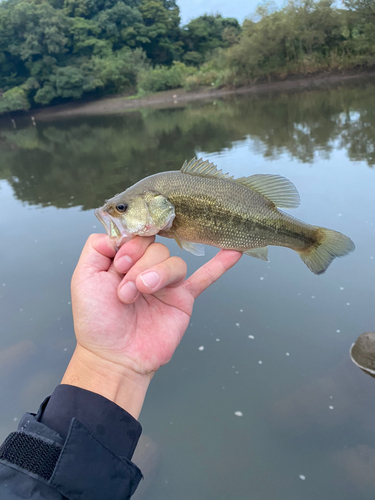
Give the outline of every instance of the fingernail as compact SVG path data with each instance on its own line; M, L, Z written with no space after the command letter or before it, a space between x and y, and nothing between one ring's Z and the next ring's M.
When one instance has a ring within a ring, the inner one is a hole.
M136 296L138 292L138 291L134 282L130 282L125 283L122 288L120 288L119 292L119 296L122 301L128 303L133 301Z
M118 270L119 271L123 273L127 272L130 268L132 266L133 262L130 256L126 255L124 256L123 256L116 261L116 267Z
M140 278L144 284L146 286L151 289L155 288L157 284L158 284L160 279L159 275L155 272L148 272L140 276Z

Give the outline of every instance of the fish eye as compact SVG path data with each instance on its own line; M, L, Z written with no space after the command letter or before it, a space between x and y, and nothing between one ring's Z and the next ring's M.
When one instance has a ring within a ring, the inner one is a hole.
M121 213L125 213L128 207L128 205L123 203L120 203L116 205L116 210Z

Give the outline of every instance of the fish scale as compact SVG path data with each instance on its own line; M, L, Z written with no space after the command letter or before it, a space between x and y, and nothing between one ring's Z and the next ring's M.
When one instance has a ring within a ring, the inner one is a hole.
M204 178L186 175L180 172L167 172L148 177L143 185L147 189L154 189L162 194L174 205L176 215L170 233L163 232L163 236L174 238L173 231L182 239L189 241L216 246L220 248L243 251L268 245L289 246L300 249L304 248L311 239L312 227L297 220L280 211L271 203L262 196L231 180L216 178Z
M339 232L307 224L278 209L298 207L300 199L297 190L289 180L277 175L256 175L235 179L219 170L211 162L194 159L185 163L180 171L163 172L143 179L120 194L107 201L103 207L95 211L96 215L106 228L109 235L119 246L136 235L147 236L158 234L165 237L174 238L181 247L197 255L205 253L201 245L207 244L223 249L236 250L267 261L267 246L272 245L294 249L313 273L322 275L335 257L341 257L354 250L355 246L351 239Z

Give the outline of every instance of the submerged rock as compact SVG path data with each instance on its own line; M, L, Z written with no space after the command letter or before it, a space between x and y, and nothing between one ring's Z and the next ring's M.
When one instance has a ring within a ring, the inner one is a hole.
M367 332L360 335L355 343L351 346L350 353L351 358L354 364L355 364L365 372L375 378L375 332Z

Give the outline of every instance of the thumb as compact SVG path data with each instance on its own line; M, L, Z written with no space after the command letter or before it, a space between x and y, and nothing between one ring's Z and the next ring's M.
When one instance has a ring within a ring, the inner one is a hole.
M106 234L92 234L88 239L83 249L75 271L75 275L79 275L80 279L85 279L99 272L108 271L116 254L116 250L114 245Z

